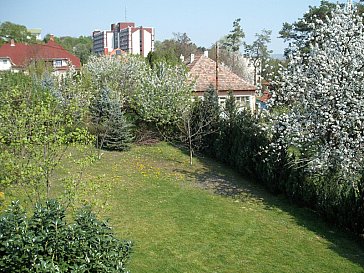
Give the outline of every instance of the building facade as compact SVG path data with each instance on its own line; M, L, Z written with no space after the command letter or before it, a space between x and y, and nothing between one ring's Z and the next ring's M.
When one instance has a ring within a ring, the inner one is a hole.
M148 27L136 27L134 22L122 22L121 23L113 24L111 26L111 31L94 31L93 36L93 41L94 47L93 51L97 54L103 54L107 55L115 49L119 49L125 52L132 54L138 54L146 57L148 53L154 51L154 28Z
M95 30L92 35L93 39L93 51L95 54L102 55L100 54L108 55L110 51L111 52L112 52L114 48L114 44L113 33L112 31L103 31Z

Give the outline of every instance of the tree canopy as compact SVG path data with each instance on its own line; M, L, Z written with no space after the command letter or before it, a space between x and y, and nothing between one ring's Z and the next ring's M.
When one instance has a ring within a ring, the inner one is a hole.
M306 52L309 50L308 40L313 30L314 22L318 19L324 21L331 17L331 12L335 10L335 9L338 4L326 0L322 0L319 6L309 6L309 11L303 15L303 17L292 23L284 22L282 28L279 33L281 38L283 38L285 42L289 42L290 46L286 50L286 55L291 51L290 47L297 47ZM364 5L360 3L354 3L355 10L358 14L362 14L364 11ZM340 7L344 8L344 4L339 4Z
M316 18L310 26L312 30L307 34L308 54L298 50L294 51L289 63L288 68L281 73L281 80L276 82L278 88L273 97L274 105L281 107L282 114L277 117L272 116L275 125L274 130L280 136L275 144L277 148L285 147L295 153L295 164L314 175L332 175L341 183L351 183L355 187L359 174L362 169L363 155L364 135L363 131L364 117L362 111L364 104L362 96L364 73L363 67L364 58L362 53L364 49L363 22L363 17L356 14L353 10L337 7L327 19Z
M5 43L9 42L13 38L15 42L20 43L28 42L29 43L33 43L36 41L36 37L29 32L26 27L27 26L17 24L7 21L0 24L0 46Z

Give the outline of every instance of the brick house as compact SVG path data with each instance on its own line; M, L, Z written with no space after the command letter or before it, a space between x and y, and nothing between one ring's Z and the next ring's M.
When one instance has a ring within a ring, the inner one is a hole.
M206 53L197 55L193 54L187 59L185 63L189 71L191 78L196 81L195 86L195 91L198 96L203 96L204 92L212 85L217 91L220 105L224 105L226 99L229 91L232 91L240 109L245 108L250 109L253 114L256 107L256 102L255 97L256 87L250 84L235 74L227 67L223 65L217 65L215 61L209 58L207 51Z
M53 69L53 73L57 75L61 74L73 67L76 69L80 69L81 65L79 58L65 50L62 46L55 42L52 35L48 43L44 44L35 44L15 43L14 40L0 47L0 71L22 71L26 69L28 65L35 61L41 60L46 62Z

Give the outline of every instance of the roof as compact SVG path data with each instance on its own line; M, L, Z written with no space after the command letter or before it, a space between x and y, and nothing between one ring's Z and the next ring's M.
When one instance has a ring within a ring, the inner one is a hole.
M270 91L264 91L262 96L261 97L257 97L257 101L258 100L265 103L273 96L268 92Z
M116 48L114 49L110 52L107 53L107 55L111 56L115 56L116 54L116 56L128 54L123 50L120 49L120 48Z
M209 58L204 55L196 55L192 64L190 61L187 65L190 71L190 75L194 78L196 78L196 92L203 92L207 90L210 85L216 86L216 62ZM218 71L218 91L255 91L256 87L250 84L231 71L228 67L219 64Z
M80 59L74 55L70 53L61 46L54 41L50 40L47 44L32 44L32 45L21 43L7 43L0 47L0 58L10 58L13 64L17 67L24 67L29 64L30 60L43 60L66 59L69 61L77 68L81 67Z

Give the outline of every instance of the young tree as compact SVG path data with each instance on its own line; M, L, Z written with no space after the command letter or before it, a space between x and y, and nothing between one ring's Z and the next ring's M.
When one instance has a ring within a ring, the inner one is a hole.
M76 82L74 73L65 75L62 81L52 78L38 78L34 75L30 76L8 73L10 74L2 74L0 88L0 186L16 185L23 188L31 201L39 201L45 196L50 197L52 186L52 176L55 169L70 147L80 144L89 144L92 139L88 132L84 129L83 122L87 100L84 96L88 91L82 92Z
M115 95L110 89L104 88L100 92L92 101L90 107L90 115L91 131L96 137L96 147L99 152L99 159L101 149L116 150L122 151L128 148L133 139L132 131L132 125L128 121L122 109L124 104L120 101L120 97Z
M274 121L274 129L278 134L278 140L274 143L276 148L283 147L294 153L296 166L302 167L314 175L326 175L337 177L329 183L339 182L356 188L363 163L364 132L363 128L364 118L362 111L364 104L363 95L364 65L364 35L363 18L356 15L355 11L337 7L331 15L324 20L317 19L309 26L312 30L309 34L309 54L304 54L298 49L291 58L287 69L282 72L280 81L275 82L278 89L274 92L272 101L276 107L280 107L283 113L277 116L270 116Z
M180 140L187 145L190 156L190 165L193 165L193 157L196 151L203 151L208 152L205 148L211 148L215 140L214 136L212 135L218 131L218 127L220 115L220 107L218 103L218 98L216 90L211 85L209 88L204 94L203 101L197 98L191 106L191 108L185 108L177 125L180 135Z

